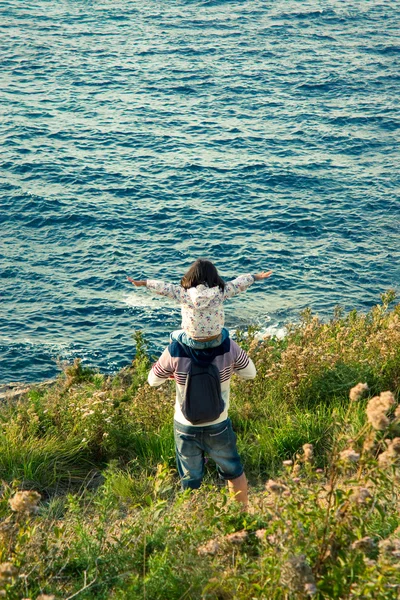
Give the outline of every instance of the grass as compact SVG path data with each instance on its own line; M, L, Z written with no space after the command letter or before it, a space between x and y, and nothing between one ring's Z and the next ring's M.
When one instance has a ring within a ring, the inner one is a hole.
M396 599L400 589L400 547L398 487L398 458L395 441L400 434L396 405L400 388L400 308L391 291L368 314L343 314L338 308L328 324L305 310L298 324L289 326L286 338L257 341L254 330L237 334L240 344L251 354L259 372L253 383L233 379L230 416L238 436L238 445L250 483L250 512L243 513L217 480L214 467L209 462L203 487L192 493L181 493L175 467L172 425L175 387L171 381L158 390L145 384L150 365L145 339L138 333L136 358L131 365L111 378L85 369L79 361L66 366L52 389L33 389L27 398L0 406L0 596L37 599L42 593L61 598L136 599L254 599L349 598ZM370 397L390 389L396 402L386 410L388 424L383 430L373 430L365 411ZM25 489L41 493L38 510L12 510L9 501ZM368 382L370 396L350 403L349 390L359 382ZM346 448L359 458L353 463L340 457ZM302 446L313 444L313 459L307 458ZM359 489L367 489L365 502L357 502ZM4 566L12 562L15 573ZM228 536L239 533L237 541Z

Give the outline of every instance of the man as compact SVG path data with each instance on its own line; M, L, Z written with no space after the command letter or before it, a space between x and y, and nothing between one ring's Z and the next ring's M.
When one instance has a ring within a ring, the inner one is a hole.
M236 436L232 429L231 422L228 415L231 376L235 373L244 379L253 379L256 375L256 369L251 359L229 336L220 346L204 350L197 350L175 341L168 346L149 372L148 381L151 386L160 386L169 378L174 377L176 385L176 398L174 420L174 431L177 465L183 489L189 488L195 489L200 487L204 475L205 453L215 461L219 475L228 482L229 489L246 509L248 503L247 482L236 446ZM199 425L192 423L185 418L181 407L184 397L185 386L191 367L191 361L200 366L215 365L219 372L222 398L224 406L223 411L217 419Z

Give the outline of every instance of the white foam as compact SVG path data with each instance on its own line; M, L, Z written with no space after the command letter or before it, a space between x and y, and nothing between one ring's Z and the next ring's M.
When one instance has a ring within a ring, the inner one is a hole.
M63 350L69 347L70 344L65 342L54 342L46 340L40 339L32 339L27 337L22 339L22 343L28 345L38 347L45 347L50 348L54 350Z
M257 340L261 340L267 337L273 337L279 340L283 339L287 335L287 331L286 327L284 327L277 325L272 325L267 327L260 329L257 333L255 337Z
M122 299L123 303L131 307L136 307L154 309L158 309L161 307L166 306L178 309L178 305L171 300L167 298L163 297L155 297L147 295L146 296L136 293L125 294L125 295Z
M26 337L18 337L0 336L0 344L7 344L11 346L11 347L18 346L38 347L38 348L42 347L49 348L53 350L63 350L69 347L71 343L65 342L56 342L43 339L34 338Z
M271 337L275 338L279 340L284 338L287 334L287 330L285 326L281 326L277 325L273 325L266 327L260 327L257 331L254 337L257 340L262 340L267 337ZM229 331L231 337L233 338L237 330L232 328ZM248 335L247 332L243 332L245 337Z

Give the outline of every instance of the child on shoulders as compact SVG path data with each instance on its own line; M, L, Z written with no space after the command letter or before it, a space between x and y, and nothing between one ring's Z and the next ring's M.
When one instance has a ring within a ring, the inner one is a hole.
M224 326L224 310L223 303L228 299L244 291L256 281L263 280L271 276L272 271L258 273L254 275L246 274L226 283L219 275L217 269L211 261L198 259L191 266L182 279L180 285L176 285L157 280L135 280L130 277L126 278L134 285L138 287L143 286L156 293L170 298L181 304L182 316L182 329L174 331L171 335L171 339L196 349L202 349L213 348L220 345L230 334Z

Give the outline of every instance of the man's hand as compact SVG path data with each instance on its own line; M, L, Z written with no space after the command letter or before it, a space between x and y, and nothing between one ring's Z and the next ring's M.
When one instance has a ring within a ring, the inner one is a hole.
M146 286L147 281L145 280L135 280L129 277L127 277L127 280L137 287Z
M269 271L265 272L261 272L257 274L254 275L254 279L257 281L262 280L268 278L272 275L273 271Z

